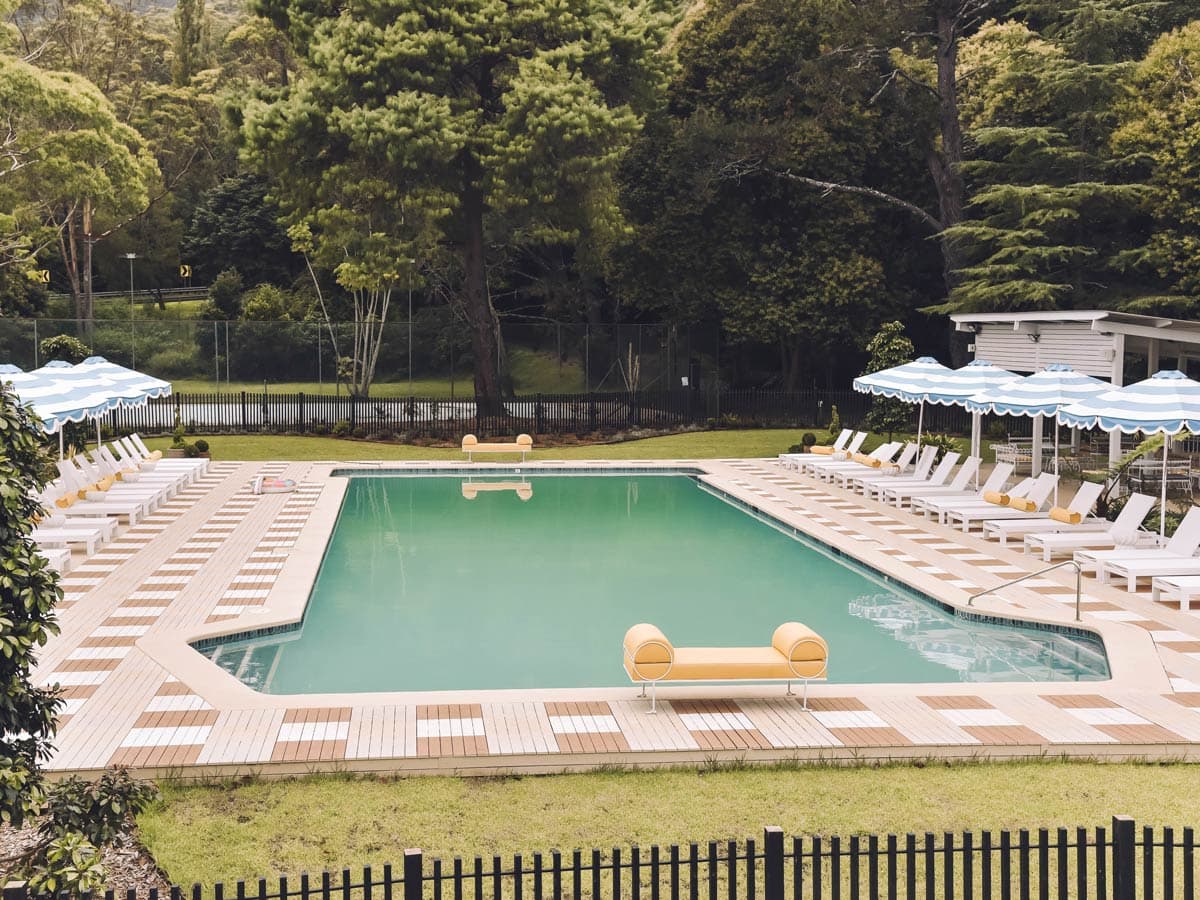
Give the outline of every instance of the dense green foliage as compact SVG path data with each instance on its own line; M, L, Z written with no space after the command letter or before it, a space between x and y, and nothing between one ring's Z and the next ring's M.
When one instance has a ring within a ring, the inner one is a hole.
M0 110L11 127L0 145L0 315L34 315L45 308L45 289L32 274L44 268L82 321L93 317L92 290L127 288L133 252L138 287L177 287L183 263L201 285L236 267L246 292L267 285L255 312L322 332L355 392L368 392L380 359L399 352L383 339L398 295L414 290L416 312L446 305L457 323L428 330L417 353L445 358L450 345L475 373L477 394L491 406L508 387L511 356L498 337L500 322L573 321L598 326L645 321L721 328L721 359L693 359L736 385L841 385L866 365L866 339L884 322L899 319L921 352L944 352L946 312L1100 307L1188 317L1200 307L1200 14L1192 0L593 0L564 5L545 0L259 0L245 13L195 0L142 13L108 0L5 0L0 38ZM638 359L616 339L558 348L586 366L588 381L635 378ZM245 321L241 295L202 309L202 315ZM171 351L181 373L214 343L200 328L194 351ZM301 331L281 329L285 360Z

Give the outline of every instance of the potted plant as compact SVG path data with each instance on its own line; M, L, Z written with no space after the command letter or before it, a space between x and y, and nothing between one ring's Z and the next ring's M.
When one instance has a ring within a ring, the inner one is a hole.
M205 458L210 458L209 445L205 439L201 438L196 440L193 444L197 456Z

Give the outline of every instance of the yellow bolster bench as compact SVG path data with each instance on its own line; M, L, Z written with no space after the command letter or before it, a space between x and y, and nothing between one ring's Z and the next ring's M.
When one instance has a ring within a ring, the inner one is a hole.
M829 648L824 640L805 624L787 621L776 629L769 647L675 648L656 625L645 623L635 625L627 631L624 641L624 668L633 682L643 684L643 697L647 682L651 687L651 713L656 709L656 683L670 681L752 681L785 680L791 695L791 681L799 680L805 683L804 709L809 681L826 679Z
M532 484L524 481L520 482L505 481L487 482L476 482L464 481L461 485L462 495L465 499L474 500L480 492L513 491L520 500L526 501L532 498L533 494Z
M533 451L533 442L531 436L527 434L519 434L514 442L500 442L482 443L472 434L467 434L462 440L462 451L468 454L468 461L472 461L472 453L520 453L524 462L527 453Z

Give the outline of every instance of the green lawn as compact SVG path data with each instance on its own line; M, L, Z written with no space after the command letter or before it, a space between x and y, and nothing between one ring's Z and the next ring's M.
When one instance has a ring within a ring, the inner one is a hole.
M801 431L794 428L692 432L611 444L596 444L535 449L530 459L676 459L755 457L775 456L800 440ZM458 448L439 448L348 440L325 437L288 437L272 435L219 435L208 438L214 458L244 460L340 460L363 459L401 460L464 460L464 456ZM170 443L170 437L159 437L147 440L151 448L165 449ZM503 461L520 458L516 455L494 455L487 458Z
M500 779L420 778L389 780L314 777L296 781L165 788L164 801L139 818L141 837L173 881L201 883L399 861L403 847L416 847L441 858L522 852L757 837L764 825L780 825L789 833L843 834L1107 825L1112 814L1132 814L1140 824L1193 825L1198 771L1195 765L1094 764L1049 762L854 768L747 769L727 771L614 772Z

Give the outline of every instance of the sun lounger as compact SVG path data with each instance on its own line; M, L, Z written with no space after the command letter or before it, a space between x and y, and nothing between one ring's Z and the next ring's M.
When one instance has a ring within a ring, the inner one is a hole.
M972 496L967 491L969 485L977 477L979 466L981 461L979 457L968 457L949 484L931 484L932 480L922 483L891 485L886 485L880 493L880 500L900 508L914 499L927 496L952 495Z
M1167 602L1179 602L1181 611L1189 613L1192 599L1200 594L1200 574L1159 576L1152 579L1152 602L1168 601Z
M899 467L895 464L882 466L875 472L857 473L847 480L846 486L869 497L875 485L903 480L905 482L928 478L937 454L937 447L927 447L921 451L919 457L915 457L915 463L910 471L905 471L916 453L916 443L908 443L899 462L905 462L904 467Z
M1130 590L1134 590L1137 577L1190 574L1188 566L1194 566L1196 573L1200 575L1200 559L1195 559L1195 554L1200 545L1200 507L1193 506L1165 546L1152 548L1119 547L1109 550L1079 550L1074 553L1074 560L1102 581L1106 580L1108 572L1125 576L1128 581ZM1153 572L1154 564L1161 564L1164 568Z
M956 452L948 452L932 471L927 473L927 478L900 478L891 480L887 482L877 481L867 487L868 496L874 493L881 502L887 496L905 488L912 488L926 486L940 486L945 484L961 455Z
M64 467L60 469L61 479L54 484L44 498L43 505L54 513L69 516L86 516L91 515L125 517L131 526L152 511L156 505L154 498L141 495L132 495L119 490L100 493L94 490L89 491L89 485L82 484L79 471ZM82 490L84 497L78 496Z
M1128 499L1115 520L1105 528L1089 532L1074 531L1026 534L1024 538L1024 552L1040 552L1044 561L1050 562L1056 554L1071 554L1078 550L1098 550L1111 549L1121 546L1133 547L1143 542L1155 542L1158 536L1137 530L1157 501L1151 496L1134 493Z
M802 472L813 472L821 467L845 461L858 452L868 436L867 432L861 431L854 434L846 446L827 455L812 453L798 455L795 466Z
M914 500L912 507L914 513L918 511L929 517L934 517L943 525L950 510L958 508L972 508L986 505L992 509L999 509L996 504L988 502L985 498L989 495L988 491L982 490L978 493L965 497L937 497L923 498L919 503ZM1003 488L1003 493L1010 497L1023 497L1033 485L1034 478L1026 478L1011 487Z
M60 574L65 574L70 571L72 563L72 558L69 550L60 548L45 548L39 547L39 551L47 560L51 568L55 570Z
M159 505L163 497L164 490L158 486L119 482L114 476L105 474L84 458L76 456L66 460L60 460L56 463L65 486L78 492L80 500L87 501L114 500L142 500L148 504L148 510L152 510Z
M93 555L101 542L103 529L99 527L89 528L46 527L38 526L31 532L30 537L39 547L82 548L87 556Z
M910 495L911 511L929 516L940 515L941 508L972 500L981 500L985 494L1002 490L1013 472L1013 465L1006 463L1000 463L995 465L982 486L977 490L967 490L956 492L947 487L940 489L930 488Z
M995 504L986 498L982 504L967 504L948 509L944 518L947 524L960 524L963 532L969 532L974 524L990 520L1012 518L1028 518L1030 514L1038 511L1046 504L1053 492L1058 476L1048 473L1041 473L1022 495L1009 495L1006 503L1002 505Z
M813 474L824 481L832 482L839 472L849 472L858 473L865 470L874 471L880 470L884 464L892 460L901 451L901 444L897 442L891 442L880 446L869 454L856 453L846 460L842 460L817 468Z
M854 433L852 429L842 429L837 439L830 445L814 445L809 448L808 453L791 453L779 454L778 462L786 468L798 468L801 461L808 458L812 455L823 456L831 456L844 449Z
M527 434L520 434L513 442L481 442L472 434L467 434L462 438L461 450L468 455L468 462L473 462L473 454L482 453L520 453L523 462L527 454L533 450L533 441L531 436Z
M106 474L119 475L121 480L127 483L150 486L166 486L168 498L173 496L188 483L188 474L183 471L169 468L142 470L133 460L118 461L109 447L103 446L92 452L94 458L98 457L97 463Z
M892 461L886 462L877 467L869 467L864 470L840 470L835 473L832 480L836 480L840 487L856 490L864 479L889 478L902 477L903 473L912 465L917 455L916 443L910 442L903 446L898 457Z
M150 451L138 433L132 433L128 436L126 446L135 449L140 458L144 461L154 462L156 467L175 468L191 472L194 479L207 471L210 462L208 458L201 457L177 459L164 457L160 451Z
M657 683L664 682L736 681L787 681L790 695L792 681L803 681L805 686L804 708L809 680L825 680L828 666L828 648L826 642L810 628L798 622L786 622L775 630L769 647L674 647L659 628L645 622L631 627L625 635L623 661L626 672L634 683L639 683L651 686L651 712L655 711Z
M1002 546L1006 546L1009 538L1022 538L1025 534L1039 532L1106 530L1110 523L1106 519L1089 516L1103 488L1102 484L1094 482L1083 482L1067 507L1054 507L1046 513L1027 518L1003 519L989 519L983 523L984 538L997 538Z

